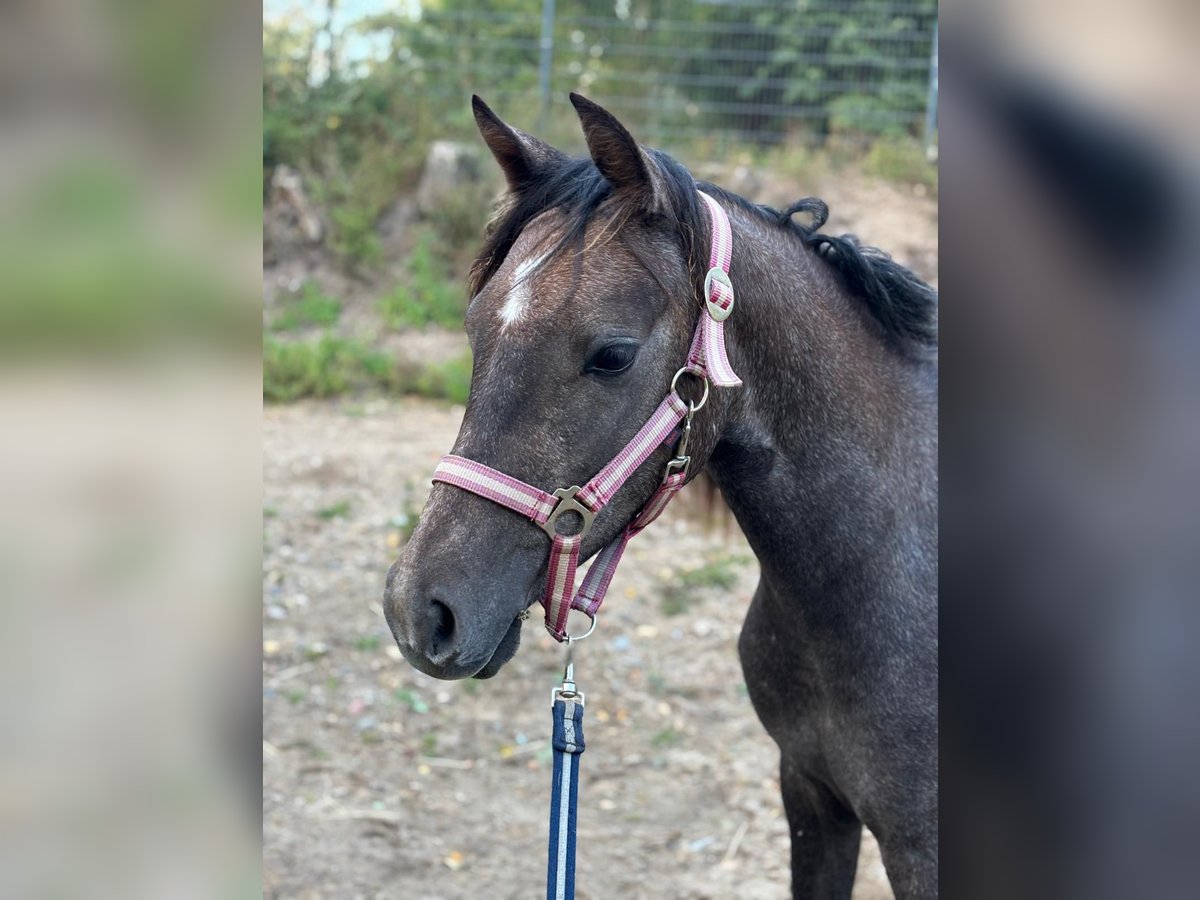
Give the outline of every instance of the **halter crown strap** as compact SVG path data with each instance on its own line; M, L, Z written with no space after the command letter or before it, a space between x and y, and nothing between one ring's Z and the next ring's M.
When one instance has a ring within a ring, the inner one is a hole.
M706 375L713 385L724 387L738 386L742 384L729 362L724 339L724 322L734 310L734 290L728 274L732 257L732 230L726 213L714 199L703 192L697 192L709 210L712 224L712 239L709 266L703 289L706 310L701 313L693 342L688 357L688 365Z
M653 453L676 436L679 423L695 410L672 389L629 443L582 488L559 489L553 495L483 464L453 454L442 457L432 479L469 491L529 518L548 532L551 542L546 584L540 601L545 608L547 629L559 642L569 638L565 627L570 610L577 609L594 619L629 540L656 519L689 477L682 443L660 486L622 532L600 551L577 593L575 583L581 545L594 517L611 501L619 489ZM726 213L711 196L698 192L710 212L712 235L710 263L703 290L705 309L701 312L685 368L718 386L736 386L742 383L728 361L723 332L724 322L733 311L734 291L728 275L732 254L732 230ZM567 511L583 518L583 528L575 534L559 534L556 520Z

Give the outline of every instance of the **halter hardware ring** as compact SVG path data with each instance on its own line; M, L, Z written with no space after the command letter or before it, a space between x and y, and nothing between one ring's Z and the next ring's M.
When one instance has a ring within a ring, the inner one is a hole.
M580 635L572 635L568 633L564 635L564 641L568 646L569 652L571 642L583 640L592 634L596 627L598 618L598 611L589 616L590 620L590 625L586 632ZM585 611L584 615L589 615Z
M734 294L732 282L727 272L717 266L709 269L706 275L704 285L704 297L710 316L717 322L722 322L729 317L733 310L734 302ZM714 282L721 284L726 290L728 294L728 305L723 307L713 299L713 286Z
M689 417L704 407L708 399L710 390L710 384L707 376L690 367L686 366L677 371L673 377L669 390L679 396L676 389L679 378L685 374L689 374L702 380L704 387L702 398L699 403L695 403L688 401L690 409L689 413Z
M596 513L575 499L576 495L583 489L579 486L555 489L553 496L559 500L545 522L540 527L549 535L552 540L559 536L556 527L557 519L565 513L574 512L579 514L583 523L581 529L574 535L581 538L587 534L591 527Z

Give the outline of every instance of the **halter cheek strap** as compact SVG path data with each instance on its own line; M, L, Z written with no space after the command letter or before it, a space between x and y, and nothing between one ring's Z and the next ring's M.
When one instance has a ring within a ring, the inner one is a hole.
M572 639L565 630L570 609L582 610L593 622L629 540L656 519L687 480L690 460L686 453L692 418L707 399L709 381L718 386L741 385L727 357L722 326L734 307L734 294L728 274L732 252L732 232L725 211L708 195L698 192L710 213L713 234L709 268L704 285L705 310L701 313L685 366L676 375L669 393L629 443L585 485L558 489L551 494L475 461L454 455L443 456L432 479L479 495L528 518L548 532L551 543L546 583L540 601L545 609L547 630L559 641ZM678 436L678 446L657 490L617 537L599 552L577 592L575 584L580 548L594 518L613 498L620 488L655 451ZM676 382L686 372L705 380L704 397L698 406L685 401L675 392ZM557 520L570 511L582 520L582 528L573 534L559 534Z

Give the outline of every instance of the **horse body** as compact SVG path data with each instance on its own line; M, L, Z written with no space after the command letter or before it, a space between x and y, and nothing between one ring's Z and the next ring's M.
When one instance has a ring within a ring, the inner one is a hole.
M892 886L900 897L931 897L937 894L936 370L930 359L911 358L884 347L819 259L809 255L798 265L796 247L735 209L735 246L755 248L737 258L738 316L729 320L730 353L748 389L732 396L726 425L713 450L708 466L762 565L762 577L740 637L739 652L755 712L781 749L781 786L792 838L795 897L849 897L863 822L877 835Z
M734 229L735 313L725 322L729 356L744 385L714 389L706 409L696 415L690 448L695 473L707 465L760 561L763 573L738 645L752 705L781 750L781 788L792 836L793 894L805 898L849 898L863 823L875 833L896 895L929 898L937 893L936 373L933 294L899 266L845 239L820 235L824 205L808 200L781 214L759 208L712 185L699 185L725 208ZM640 148L610 113L574 95L592 159L574 160L505 124L476 100L476 121L510 183L509 199L476 263L467 324L475 355L471 395L454 453L547 488L583 483L624 444L666 392L695 325L709 231L690 174L667 156ZM437 677L492 677L517 649L521 613L538 597L546 576L546 535L481 497L438 483L406 550L389 573L384 609L401 651L412 664ZM657 453L622 487L583 541L585 557L607 545L656 488L666 460ZM811 228L791 223L794 210L814 215Z

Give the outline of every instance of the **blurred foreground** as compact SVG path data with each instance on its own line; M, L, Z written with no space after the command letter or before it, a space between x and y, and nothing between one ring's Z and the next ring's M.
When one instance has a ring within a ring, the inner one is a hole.
M1194 897L1199 882L1193 850L1198 834L1200 733L1195 702L1200 530L1200 353L1196 130L1196 7L1182 4L1017 4L943 17L943 184L942 601L943 853L948 897Z
M232 3L102 4L17 2L0 9L0 491L0 592L4 617L0 640L0 893L6 897L252 897L258 891L257 622L253 607L260 489L259 292L259 52L257 10Z

